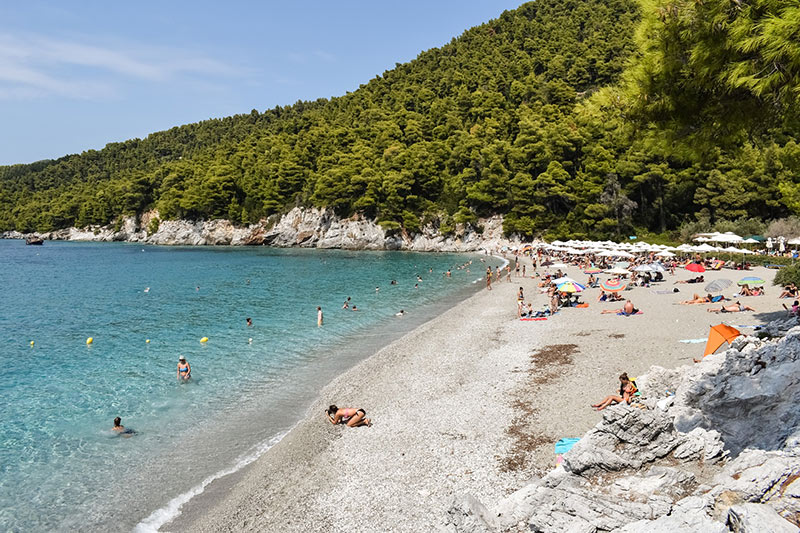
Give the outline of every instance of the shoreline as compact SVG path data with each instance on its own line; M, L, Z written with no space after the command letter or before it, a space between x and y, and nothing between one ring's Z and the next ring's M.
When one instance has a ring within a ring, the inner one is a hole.
M389 345L435 319L447 310L444 306L457 306L466 299L473 297L480 289L479 278L481 272L480 267L466 276L460 286L438 302L429 302L419 309L412 310L395 325L397 318L393 318L382 327L393 329L381 335L381 328L376 326L374 330L337 347L325 348L326 357L334 357L344 368L328 378L318 380L321 387L340 378L342 374L350 371ZM166 523L181 515L183 505L207 492L213 492L218 485L228 485L232 479L238 479L252 462L256 460L286 437L294 428L309 416L310 411L300 414L289 429L283 429L277 434L254 444L250 449L227 464L222 464L217 471L211 473L201 480L153 510L135 524L135 532L155 531ZM319 397L319 390L313 395L303 400L302 405L307 406L318 403ZM482 265L482 255L474 254L462 254L464 258L473 260L477 265ZM507 264L507 260L501 257L492 257L491 262ZM302 382L308 379L300 377Z
M750 299L760 313L721 317L705 312L705 306L679 306L674 303L690 296L685 284L676 295L660 295L640 287L629 293L646 314L635 318L598 314L615 304L597 304L589 291L585 297L590 309L567 309L545 322L516 321L513 293L520 284L533 296L537 279L512 278L512 283L495 283L493 292L482 290L380 350L327 385L296 427L264 455L231 478L218 480L183 507L182 514L163 528L170 531L267 530L297 531L378 530L412 531L442 526L450 501L457 495L468 493L485 502L495 502L555 466L552 444L561 437L580 437L601 418L587 405L613 391L616 375L625 370L635 377L655 364L670 368L689 362L702 348L678 340L706 336L709 323L733 318L733 324L763 324L782 309L775 295ZM375 424L372 428L331 427L317 411L333 401L340 405L364 407ZM571 266L567 273L580 280L584 276ZM554 346L571 346L568 353L559 355ZM542 295L532 297L536 308L543 304ZM735 275L724 271L708 278ZM672 288L672 278L659 288ZM681 272L676 278L683 279L690 274Z

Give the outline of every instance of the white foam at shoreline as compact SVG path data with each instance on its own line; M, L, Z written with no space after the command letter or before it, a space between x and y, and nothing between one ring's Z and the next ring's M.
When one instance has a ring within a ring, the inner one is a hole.
M215 473L207 477L197 485L169 501L165 506L158 509L136 525L134 533L155 533L165 524L178 517L181 513L182 506L198 495L203 493L206 487L213 482L221 478L234 473L255 461L275 445L293 429L292 428L258 445L254 452L240 458L232 467Z

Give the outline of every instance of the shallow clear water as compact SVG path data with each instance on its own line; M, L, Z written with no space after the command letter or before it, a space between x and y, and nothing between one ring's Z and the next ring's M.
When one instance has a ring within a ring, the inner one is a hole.
M475 256L471 273L453 268L471 258L464 255L210 247L156 247L117 243L81 243L47 242L42 248L0 239L0 279L3 288L0 325L0 530L128 530L173 499L213 474L256 452L299 420L321 386L365 356L475 290L482 270ZM177 355L184 354L192 367L193 380L184 384L176 382ZM133 438L121 438L110 431L114 416L122 416L124 426L137 430ZM341 310L342 302L349 295L359 312ZM325 325L316 327L316 305L323 307ZM401 319L393 315L401 308L408 313ZM254 326L247 328L245 318L252 317ZM452 267L452 279L441 275ZM415 290L417 273L424 279Z

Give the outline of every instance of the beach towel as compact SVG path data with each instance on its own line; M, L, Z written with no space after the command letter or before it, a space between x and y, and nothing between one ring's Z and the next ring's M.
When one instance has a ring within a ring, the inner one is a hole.
M701 338L697 339L689 339L679 340L678 342L689 344L703 343L707 341L707 338Z
M628 316L641 315L644 313L641 311L637 311L637 312L630 315L625 314L627 313L621 312L620 312L615 315L620 316Z
M578 438L562 438L555 443L554 450L555 454L563 454L568 452L580 439Z
M547 317L537 317L529 318L525 317L527 318L520 318L521 321L540 321L547 320Z
M675 293L680 292L677 288L672 288L674 289L664 290L651 290L650 292L654 294L671 294Z
M576 308L588 308L589 306L589 304L587 303L583 303L575 305Z
M725 296L719 295L718 296L714 296L711 300L712 303L715 303L723 300Z

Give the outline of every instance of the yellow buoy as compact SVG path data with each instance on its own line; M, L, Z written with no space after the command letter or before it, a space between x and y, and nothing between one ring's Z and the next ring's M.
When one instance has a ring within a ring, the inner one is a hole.
M201 341L199 342L204 343L208 342L208 337L204 337L199 340Z
M31 341L30 342L30 346L33 347L34 345L35 344L33 340Z
M89 337L88 339L87 337L86 343L87 345L91 345L93 342L93 337Z
M147 338L145 342L149 344L150 342L149 338L148 340Z

